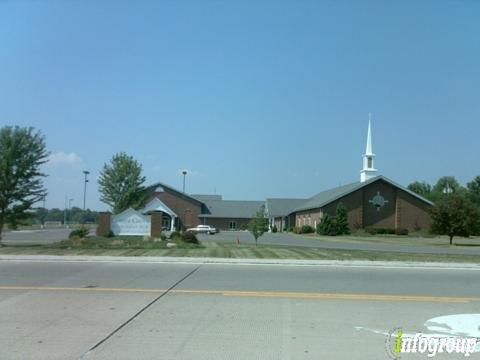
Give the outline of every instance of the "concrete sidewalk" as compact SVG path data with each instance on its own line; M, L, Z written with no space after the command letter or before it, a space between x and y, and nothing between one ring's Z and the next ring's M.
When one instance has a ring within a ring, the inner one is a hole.
M262 265L285 266L309 266L332 267L351 267L392 268L437 269L480 270L480 264L470 263L457 263L423 262L381 261L369 261L357 260L353 261L345 260L307 260L285 259L250 259L228 258L207 258L185 257L158 257L116 256L72 256L50 255L0 255L0 261L51 262L95 262L126 263L166 263L189 264L221 264L244 265Z

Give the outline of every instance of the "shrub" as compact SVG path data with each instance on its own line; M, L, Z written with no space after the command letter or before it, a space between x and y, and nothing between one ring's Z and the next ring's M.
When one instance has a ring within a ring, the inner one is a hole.
M177 239L181 238L181 236L180 232L176 231L173 231L170 235L170 239Z
M70 232L69 237L70 238L76 237L79 238L84 238L88 235L89 231L90 230L85 227L80 227L82 228L76 229Z
M277 233L278 230L275 224L272 228L272 232L275 233Z
M399 228L395 230L395 234L398 235L404 236L409 234L409 233L408 229L404 228Z
M365 227L365 232L371 235L376 235L378 233L376 228L372 227Z
M337 230L336 226L335 219L333 219L327 214L325 214L322 218L320 223L317 226L316 231L319 235L336 236L337 234Z
M183 232L181 235L181 240L186 243L198 244L199 242L196 236L193 232Z
M313 233L314 231L314 229L309 225L303 225L301 228L301 233L304 234L309 233Z
M292 232L295 234L300 234L301 232L301 228L296 226L292 228Z
M381 235L388 234L392 235L396 234L396 230L391 228L380 228L369 226L370 227L365 227L365 232L370 233L368 234L375 235L379 234Z

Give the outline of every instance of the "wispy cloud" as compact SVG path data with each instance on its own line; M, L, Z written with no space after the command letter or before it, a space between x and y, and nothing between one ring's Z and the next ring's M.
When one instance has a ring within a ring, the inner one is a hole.
M47 165L53 167L65 165L71 165L78 164L83 162L82 158L74 152L67 153L59 151L61 152L52 153L49 157Z

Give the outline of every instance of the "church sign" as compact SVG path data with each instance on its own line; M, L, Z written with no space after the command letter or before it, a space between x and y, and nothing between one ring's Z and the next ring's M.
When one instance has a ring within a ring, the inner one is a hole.
M151 220L150 216L143 214L131 208L130 208L117 215L111 217L111 231L116 235L126 235L137 236L150 235L151 229Z

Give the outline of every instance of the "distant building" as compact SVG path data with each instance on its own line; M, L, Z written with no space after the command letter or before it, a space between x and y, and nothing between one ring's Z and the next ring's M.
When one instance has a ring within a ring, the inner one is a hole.
M222 230L237 230L246 228L247 224L264 205L264 201L247 201L223 200L222 195L192 195L186 194L168 185L159 182L147 188L150 200L156 199L155 204L156 208L150 210L163 212L162 227L169 230L194 227L200 224L205 224L210 225Z

